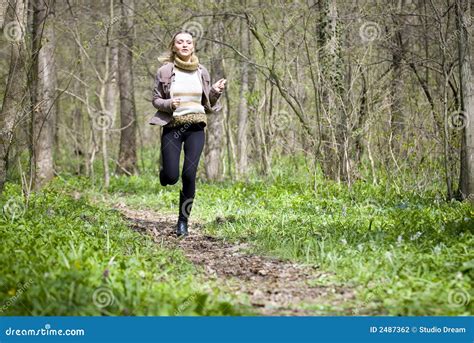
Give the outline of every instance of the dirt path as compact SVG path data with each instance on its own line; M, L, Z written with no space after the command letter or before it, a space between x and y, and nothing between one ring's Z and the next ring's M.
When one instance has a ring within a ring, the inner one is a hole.
M206 278L215 280L229 291L237 295L247 295L251 305L262 315L309 315L322 314L331 315L352 314L346 305L342 311L342 304L354 297L353 291L347 288L332 285L325 285L317 280L322 280L328 274L306 266L246 252L250 246L243 244L231 244L220 239L204 235L199 229L199 224L193 221L190 222L190 235L184 239L179 239L173 234L177 216L159 214L149 211L132 210L123 206L115 206L128 220L132 229L142 233L151 235L156 242L171 247L178 247L184 251L185 256L195 264L201 266Z

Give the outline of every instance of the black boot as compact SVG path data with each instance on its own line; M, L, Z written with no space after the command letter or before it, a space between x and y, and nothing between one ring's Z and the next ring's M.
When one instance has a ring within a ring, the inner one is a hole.
M186 198L182 191L180 191L179 212L178 221L176 231L177 236L186 236L188 233L188 219L191 212L192 207L194 198Z
M178 221L176 231L176 235L179 236L187 236L188 234L187 221L182 220L178 219Z

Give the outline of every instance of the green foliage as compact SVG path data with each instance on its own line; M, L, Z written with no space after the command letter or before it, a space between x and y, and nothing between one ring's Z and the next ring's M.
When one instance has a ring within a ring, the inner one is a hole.
M435 192L420 192L392 187L387 183L376 186L361 181L350 187L341 184L317 181L317 192L299 178L290 178L285 171L276 172L273 182L253 180L249 182L202 183L198 185L193 217L205 222L207 233L231 240L252 242L258 253L264 253L319 266L323 270L334 271L337 282L357 288L357 301L346 305L354 308L369 308L372 313L396 315L466 315L473 314L472 289L474 252L474 209L467 203L445 202L442 195ZM131 206L148 207L165 211L176 211L178 187L155 189L153 183L156 176L144 175L139 178L127 178L125 186L120 178L112 182L113 197Z
M0 269L0 310L3 315L234 315L242 312L231 304L232 299L222 294L217 287L202 282L193 267L178 250L170 250L158 246L148 237L130 229L118 213L92 204L83 196L70 197L76 188L81 190L90 185L87 181L73 178L67 185L59 181L38 194L33 194L26 205L19 187L9 184L3 196L4 213L0 220L1 247L0 254L2 262Z
M369 296L380 304L379 308L381 312L397 315L442 315L471 313L473 308L469 300L472 296L472 275L467 275L462 269L474 258L473 247L474 212L468 203L445 203L428 196L406 193L402 195L365 184L357 184L351 189L335 184L321 184L318 191L314 193L303 187L275 183L267 187L257 184L228 187L235 192L230 198L225 194L211 194L216 191L211 187L199 193L206 197L201 202L210 233L241 240L250 240L262 251L319 265L334 272L345 282L354 282L360 286L360 292L363 297ZM211 199L222 199L218 210L224 218L229 217L233 220L212 221L216 208L208 205ZM460 304L451 299L459 292L465 299Z
M445 202L445 195L437 192L439 185L434 184L427 190L421 191L408 182L397 184L382 177L378 186L360 180L351 186L324 181L319 174L310 174L297 155L276 164L266 180L253 173L245 182L198 183L192 219L200 221L207 233L230 240L251 242L255 252L311 264L333 273L328 279L312 280L316 284L332 283L355 288L357 298L346 303L348 309L360 309L363 314L415 315L468 315L473 313L473 288L474 268L473 209L467 202ZM20 188L9 183L3 198L7 210L0 220L3 265L0 269L0 296L4 305L19 295L4 314L154 315L169 314L198 315L243 313L215 285L201 282L194 269L179 251L165 249L144 236L130 230L118 213L101 207L113 203L122 203L134 208L149 209L163 213L177 213L180 184L161 187L150 155L142 159L151 172L129 177L112 177L108 191L103 189L99 180L71 177L56 181L45 191L32 195L25 210ZM113 295L114 302L104 308L93 303L94 292L104 291ZM79 192L81 198L70 197ZM91 206L90 196L95 199Z

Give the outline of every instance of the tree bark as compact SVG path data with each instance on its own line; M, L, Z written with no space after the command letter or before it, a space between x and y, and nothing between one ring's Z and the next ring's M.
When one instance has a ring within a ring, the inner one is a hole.
M472 19L470 16L471 5L470 0L459 0L456 2L457 8L457 18L459 34L458 46L459 56L459 75L460 79L461 111L458 119L462 124L461 158L460 181L459 183L460 193L463 199L469 199L474 205L474 84L473 69L474 59L470 40L474 34Z
M210 180L221 180L223 175L221 159L224 146L224 119L223 115L220 111L219 113L208 114L206 133L205 164L206 177ZM216 80L224 77L224 73L222 59L222 49L216 43L212 48L212 54L211 73ZM219 17L214 17L214 23L212 27L212 34L214 39L218 40L224 29L224 26Z
M390 107L391 117L390 119L392 134L398 136L403 132L404 123L403 106L403 93L402 62L404 58L405 51L403 37L403 25L396 12L392 16L392 22L394 26L394 31L391 40L391 67L392 71L390 85L390 94L391 100ZM404 0L398 2L397 13L403 10ZM398 150L399 143L394 148Z
M237 157L237 175L241 177L246 174L248 166L248 159L247 155L248 145L247 137L248 115L248 104L247 100L248 92L248 83L249 79L248 70L248 63L245 61L241 61L241 74L240 97L238 119ZM249 56L249 40L247 23L243 20L241 20L241 49L244 55Z
M119 75L120 110L121 124L120 147L118 163L116 170L116 174L124 174L131 175L137 172L137 137L136 111L135 106L132 64L133 32L133 15L134 1L130 1L120 0L122 14L120 34L121 37L118 49Z
M25 74L24 49L25 49L24 37L26 17L25 0L17 0L15 1L10 1L7 8L4 24L4 28L11 27L15 29L8 32L16 32L18 35L6 35L6 38L11 42L10 63L7 84L5 90L0 117L0 193L2 192L7 178L9 153L14 136L14 128L18 121L26 111L22 111L22 105L25 98L26 90L24 87L26 83Z
M325 120L326 124L321 133L323 144L324 159L323 168L324 174L330 178L337 181L346 180L348 176L345 162L348 158L346 149L348 145L346 141L348 139L347 126L347 119L340 103L343 98L343 88L342 84L343 62L341 58L340 30L338 28L338 13L336 0L323 0L319 2L321 17L318 33L320 59L321 67L321 76L322 104L325 109Z
M113 124L116 114L116 107L117 89L116 84L118 61L117 48L112 42L113 40L114 0L110 0L110 21L106 36L105 57L105 67L103 81L101 87L101 106L102 114L108 116L111 124ZM104 187L108 188L110 183L109 160L109 152L107 148L109 137L108 131L109 127L107 126L101 130L101 140L104 175Z
M43 186L54 177L54 162L53 158L54 136L54 128L56 112L55 104L57 83L55 65L55 37L53 24L55 0L35 0L34 5L33 34L33 50L36 55L34 77L36 78L35 93L32 127L32 145L33 187L37 189Z

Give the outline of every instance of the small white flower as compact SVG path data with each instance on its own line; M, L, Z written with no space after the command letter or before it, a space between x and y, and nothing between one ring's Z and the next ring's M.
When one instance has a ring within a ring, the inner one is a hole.
M420 237L421 237L422 234L423 233L419 231L415 233L410 239L412 241L416 240Z
M397 239L397 246L401 246L403 243L403 239L402 235L399 235Z

